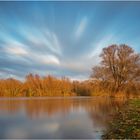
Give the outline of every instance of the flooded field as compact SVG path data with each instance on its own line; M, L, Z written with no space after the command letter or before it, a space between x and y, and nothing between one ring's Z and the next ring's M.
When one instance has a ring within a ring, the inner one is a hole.
M58 139L65 138L84 138L86 139L91 138L95 138L100 139L103 132L107 127L108 123L110 120L110 114L111 114L122 105L123 101L119 99L114 99L98 97L68 97L64 98L58 97L51 98L1 98L0 101L0 138L53 138L51 139L58 138Z

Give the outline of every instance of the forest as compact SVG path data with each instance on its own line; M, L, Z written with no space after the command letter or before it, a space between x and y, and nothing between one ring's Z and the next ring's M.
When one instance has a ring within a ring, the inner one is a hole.
M52 96L105 96L124 95L140 95L139 90L140 92L140 54L135 52L130 46L124 44L118 45L114 44L107 47L103 48L101 53L99 56L101 60L100 64L92 68L92 72L90 76L89 75L89 80L83 81L73 81L66 77L58 78L55 77L51 75L49 75L42 77L37 74L31 74L31 73L26 76L24 81L20 81L16 79L12 78L4 79L0 79L0 96L3 97L25 97Z

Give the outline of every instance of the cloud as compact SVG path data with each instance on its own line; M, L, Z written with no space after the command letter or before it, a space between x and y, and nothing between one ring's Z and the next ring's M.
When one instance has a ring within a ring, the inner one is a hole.
M57 36L55 32L49 30L45 27L38 28L34 28L37 26L32 26L31 28L27 24L23 23L21 24L15 28L16 34L13 31L12 35L8 30L3 32L3 34L0 33L0 67L1 65L0 72L0 78L6 78L11 77L16 78L21 80L26 75L29 73L36 73L41 75L50 74L56 74L56 67L58 67L60 63L59 56L61 56L61 48L60 41ZM55 69L52 68L55 67Z
M34 60L32 61L38 62L40 64L45 64L58 65L60 64L60 62L58 58L56 56L52 55L48 54L50 55L46 54L47 55L42 54L40 55L36 53L37 54L32 54L31 53L30 58Z
M72 71L75 72L88 72L89 68L87 67L85 67L85 63L84 62L74 61L76 62L72 61L69 61L61 63L61 65L62 67Z
M44 29L37 29L33 27L30 30L30 28L25 26L23 30L23 27L19 27L20 33L27 41L26 43L35 49L39 51L39 50L43 51L42 50L48 51L53 53L58 54L60 55L61 53L60 40L59 40L57 35L53 32L48 30L46 27L41 27Z
M26 49L25 50L25 45L15 41L14 42L10 42L7 44L5 44L5 51L8 53L18 55L27 55L28 53Z
M16 46L7 48L7 52L12 54L23 55L27 54L27 51L25 49L18 47L14 47Z
M75 33L75 37L78 39L81 37L86 28L88 22L88 18L87 17L83 17L78 25L76 30Z
M29 73L37 73L43 76L46 74L51 74L59 77L63 76L67 76L74 79L83 79L89 76L92 66L99 63L100 59L98 55L101 53L103 47L107 47L109 45L113 43L125 43L134 45L139 52L139 48L138 44L139 40L137 37L139 36L139 27L140 21L137 12L135 10L127 11L123 15L124 5L126 5L119 4L116 8L116 4L95 4L89 3L80 5L81 3L66 5L66 8L73 10L70 12L67 11L62 3L62 6L57 6L57 3L51 4L45 4L41 3L38 5L32 3L30 4L14 3L11 7L10 3L5 4L1 3L0 6L1 11L0 14L1 17L0 22L0 77L5 77L12 76L21 78L22 77ZM53 12L53 20L50 9L50 5L54 8ZM131 19L132 23L130 21L125 19ZM135 26L132 25L136 22Z
M91 58L95 56L99 56L99 55L104 47L108 47L106 46L111 45L117 43L117 39L114 34L110 34L106 36L104 36L99 40L97 42L93 42L91 45L91 47L94 49L89 53L88 57Z
M85 65L85 61L81 61L81 53L77 54L77 51L73 52L78 55L76 60L75 61L74 57L68 56L63 51L62 53L62 49L68 49L67 47L63 48L63 44L59 43L61 42L55 32L48 29L44 27L40 28L35 28L35 26L28 28L30 27L24 24L23 24L21 29L20 25L17 30L17 36L12 36L9 32L5 33L5 37L7 36L2 45L2 47L4 50L4 54L0 62L2 73L1 71L0 77L11 77L21 79L27 74L30 73L36 73L41 75L50 74L60 77L63 76L68 76L69 78L78 79L84 79L84 77L87 77L87 73L89 72L89 66ZM87 22L87 18L85 16L81 21L79 25L79 29L77 29L77 35L80 37L84 31L86 27ZM67 59L69 60L71 61L67 61Z

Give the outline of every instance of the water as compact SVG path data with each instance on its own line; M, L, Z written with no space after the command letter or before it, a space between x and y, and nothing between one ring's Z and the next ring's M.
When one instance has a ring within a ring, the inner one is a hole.
M103 132L107 127L109 120L110 122L110 117L113 112L120 107L123 102L119 99L112 99L100 97L95 97L91 98L85 97L68 97L66 98L57 97L53 98L1 98L0 101L0 138L16 138L14 139L23 138L39 138L37 139L45 138L52 139L56 138L60 139L64 138L65 139L69 138L82 139L88 139L93 138L100 139Z

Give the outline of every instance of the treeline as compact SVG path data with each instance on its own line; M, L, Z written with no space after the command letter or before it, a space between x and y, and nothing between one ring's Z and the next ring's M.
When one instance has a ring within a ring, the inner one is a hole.
M64 78L59 79L52 76L41 77L38 75L28 74L30 75L27 75L24 82L11 78L7 79L1 79L0 82L0 96L7 97L17 97L15 96L22 97L26 97L51 96L90 96L92 92L91 88L91 84L87 82L72 81L69 79L64 77Z

